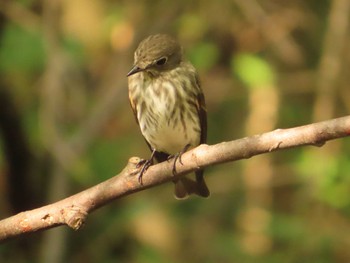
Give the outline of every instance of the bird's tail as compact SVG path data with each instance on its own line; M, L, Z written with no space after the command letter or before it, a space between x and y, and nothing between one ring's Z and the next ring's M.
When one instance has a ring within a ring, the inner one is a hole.
M198 170L200 171L196 171L196 179L195 181L189 178L185 177L185 176L175 181L174 180L175 186L175 198L180 199L186 199L189 195L194 194L195 194L202 197L208 197L210 196L210 192L205 182L203 175L203 170Z

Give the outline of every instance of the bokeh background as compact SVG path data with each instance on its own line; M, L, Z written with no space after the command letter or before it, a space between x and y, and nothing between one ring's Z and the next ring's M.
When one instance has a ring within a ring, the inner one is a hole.
M198 69L208 107L209 145L276 129L296 126L346 115L350 110L350 32L349 28L350 0L223 0L219 1L53 0L0 0L0 214L2 218L58 200L94 185L118 173L132 156L149 157L150 153L137 127L128 102L126 74L133 64L133 53L140 40L153 33L170 33L180 40L186 51L186 56ZM251 159L213 167L206 169L206 179L213 195L209 199L191 198L183 202L173 199L173 185L169 183L116 201L89 216L86 226L78 232L63 227L15 239L0 246L0 262L153 262L270 262L350 262L350 140L340 139L326 144L323 148L306 147L257 156Z

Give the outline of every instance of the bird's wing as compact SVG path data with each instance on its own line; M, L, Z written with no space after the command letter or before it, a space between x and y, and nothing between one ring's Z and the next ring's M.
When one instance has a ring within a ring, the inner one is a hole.
M200 140L200 144L205 143L206 143L207 139L207 114L205 100L204 95L200 87L198 76L196 76L196 83L198 87L197 101L196 102L197 110L200 122L201 134Z

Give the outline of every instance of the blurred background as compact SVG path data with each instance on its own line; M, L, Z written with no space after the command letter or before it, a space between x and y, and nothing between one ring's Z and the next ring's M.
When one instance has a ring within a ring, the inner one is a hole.
M153 33L170 33L184 45L187 57L198 69L207 103L209 132L208 144L213 144L282 128L297 126L346 115L350 110L350 38L349 29L350 1L346 0L224 0L220 1L52 0L0 0L0 217L5 218L16 213L56 201L92 186L117 174L131 156L150 157L150 152L138 129L128 102L126 75L133 63L133 53L140 40ZM0 246L0 262L174 262L350 262L350 176L350 140L341 139L327 143L323 148L305 147L277 152L206 169L206 179L213 195L209 199L191 198L185 201L175 201L171 183L124 198L94 212L83 229L76 232L63 227L15 239Z

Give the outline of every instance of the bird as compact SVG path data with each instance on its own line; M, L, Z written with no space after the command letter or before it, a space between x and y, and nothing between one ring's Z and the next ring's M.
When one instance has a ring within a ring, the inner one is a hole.
M207 115L204 95L201 88L197 72L193 65L185 59L182 47L175 38L167 34L156 34L149 36L140 42L134 54L134 63L128 74L128 87L130 104L142 134L152 153L149 160L145 160L139 178L141 182L144 171L152 164L154 158L159 162L174 159L173 171L176 175L176 161L182 164L181 155L188 150L206 142L207 132ZM175 198L184 199L193 194L203 197L209 197L210 193L203 176L203 169L195 170L195 180L185 176L172 180L175 184Z

